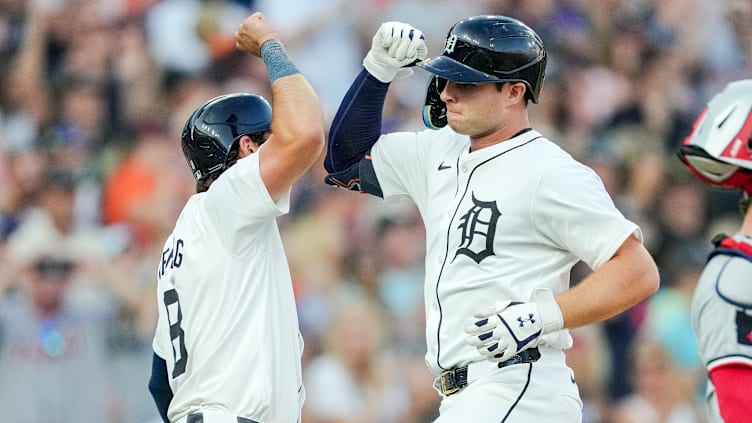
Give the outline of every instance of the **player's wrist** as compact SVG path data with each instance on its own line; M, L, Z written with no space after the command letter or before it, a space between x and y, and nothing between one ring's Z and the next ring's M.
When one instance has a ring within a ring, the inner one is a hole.
M260 49L260 55L266 66L269 79L271 84L280 78L300 73L300 71L290 58L281 42L277 39L271 38L262 43Z
M540 322L542 330L541 335L546 334L553 333L563 329L563 316L560 308L555 298L553 291L546 288L539 288L534 291L532 301L535 306Z
M370 75L383 83L390 83L395 78L398 68L394 67L382 62L385 60L379 60L378 54L371 50L367 54L363 61L363 65Z

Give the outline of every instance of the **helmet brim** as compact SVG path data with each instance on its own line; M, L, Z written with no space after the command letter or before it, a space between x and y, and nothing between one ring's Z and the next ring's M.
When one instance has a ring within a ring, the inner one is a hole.
M462 83L484 83L501 82L498 77L477 70L469 67L447 56L437 56L437 57L420 62L415 65L436 76L452 81Z

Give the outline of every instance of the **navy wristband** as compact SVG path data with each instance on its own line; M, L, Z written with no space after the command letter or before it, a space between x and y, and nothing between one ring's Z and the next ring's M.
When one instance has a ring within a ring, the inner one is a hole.
M269 79L272 84L278 79L286 76L301 73L289 57L281 42L277 40L269 40L264 42L260 49L260 54L266 66Z

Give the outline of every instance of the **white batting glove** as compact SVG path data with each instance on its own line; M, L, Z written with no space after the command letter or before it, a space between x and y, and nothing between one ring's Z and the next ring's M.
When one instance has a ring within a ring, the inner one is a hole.
M563 326L563 316L551 290L540 288L533 293L533 300L527 303L508 301L497 302L496 306L474 315L472 324L466 328L466 342L475 348L491 362L502 362L510 359L523 350L537 346L541 336L561 330Z
M372 46L363 61L364 68L373 76L383 83L390 83L397 75L401 78L411 75L413 71L403 66L410 65L418 59L423 60L427 55L427 49L424 36L422 32L408 24L397 22L384 22L379 28L372 40Z

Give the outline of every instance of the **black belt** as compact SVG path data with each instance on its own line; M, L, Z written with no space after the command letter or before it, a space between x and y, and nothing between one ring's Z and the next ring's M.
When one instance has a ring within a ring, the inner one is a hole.
M187 416L186 423L204 423L203 413L195 413ZM256 421L240 417L237 417L237 422L240 423L258 423Z
M440 377L440 387L443 394L447 396L454 394L469 384L467 379L468 371L468 367L461 367L448 370L442 373ZM502 368L511 365L525 363L531 363L537 361L541 355L538 348L532 348L519 353L510 359L503 362L498 363L498 368Z

